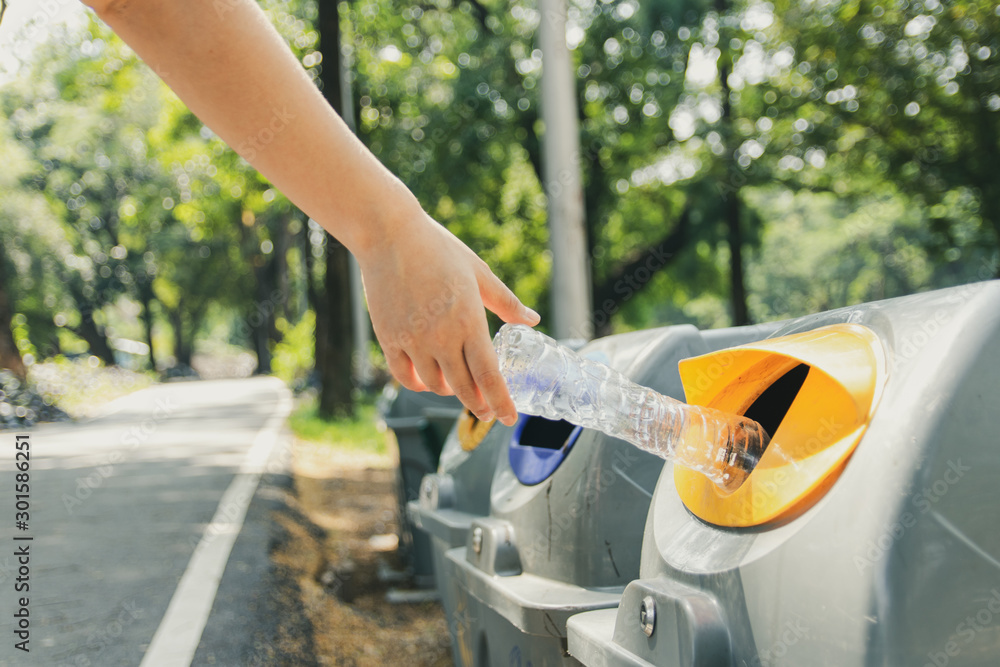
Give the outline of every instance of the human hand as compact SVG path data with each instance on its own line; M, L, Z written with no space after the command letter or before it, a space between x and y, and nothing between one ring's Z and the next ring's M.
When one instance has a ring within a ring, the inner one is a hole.
M486 321L484 306L507 322L535 326L539 321L539 315L525 306L492 272L486 263L449 231L419 210L410 220L392 227L392 236L358 257L374 330L382 346L390 371L408 389L457 396L481 421L489 421L495 416L508 426L516 422L516 410L500 371Z

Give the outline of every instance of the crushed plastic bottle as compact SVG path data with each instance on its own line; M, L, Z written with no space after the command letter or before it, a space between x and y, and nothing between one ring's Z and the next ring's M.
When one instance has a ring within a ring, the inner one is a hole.
M728 493L739 488L756 465L769 441L769 436L760 424L742 416L680 402L636 384L609 366L584 358L545 335L525 325L503 325L494 340L501 370L517 409L521 412L555 420L562 419L579 426L594 429L629 442L641 449L702 473Z

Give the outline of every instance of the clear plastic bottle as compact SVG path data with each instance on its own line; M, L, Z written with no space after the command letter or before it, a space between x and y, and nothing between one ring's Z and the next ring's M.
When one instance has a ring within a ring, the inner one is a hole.
M584 358L545 335L525 325L503 325L494 340L501 370L519 412L555 420L560 419L625 440L641 449L702 473L728 493L739 488L756 465L770 438L757 422L741 416L683 403L636 384L606 365Z

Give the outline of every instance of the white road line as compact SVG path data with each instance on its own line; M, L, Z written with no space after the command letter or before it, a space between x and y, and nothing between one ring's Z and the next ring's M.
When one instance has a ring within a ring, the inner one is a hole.
M292 408L292 399L287 389L282 385L280 398L276 409L257 435L240 469L221 499L212 521L205 531L181 579L164 616L141 662L141 667L189 667L198 646L234 543L241 530L249 503L255 492L268 457L279 440L282 428Z

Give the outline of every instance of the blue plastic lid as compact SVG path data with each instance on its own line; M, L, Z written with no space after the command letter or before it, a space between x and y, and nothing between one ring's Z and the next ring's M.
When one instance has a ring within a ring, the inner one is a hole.
M519 414L519 419L512 432L509 448L509 460L516 477L523 485L538 485L552 475L569 453L583 429L562 420L549 420L541 417Z

